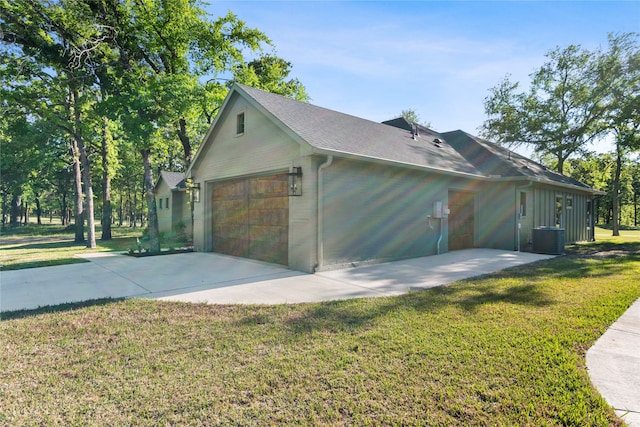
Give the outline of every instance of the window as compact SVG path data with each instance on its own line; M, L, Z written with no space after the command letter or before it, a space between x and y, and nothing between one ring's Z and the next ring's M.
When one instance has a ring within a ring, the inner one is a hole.
M568 196L566 199L566 209L572 209L573 201L572 197Z
M521 192L520 195L520 217L524 217L526 216L527 198L527 193L525 192Z
M162 204L163 200L161 197L159 200L159 209L162 209L162 205L164 204Z
M238 114L237 113L236 128L236 135L240 135L244 134L245 130L245 113L243 112Z
M165 201L165 206L168 210L169 206L169 198L166 198Z
M592 202L591 200L587 200L586 203L586 220L587 228L590 229L592 225L591 222L593 221L591 220L592 214Z

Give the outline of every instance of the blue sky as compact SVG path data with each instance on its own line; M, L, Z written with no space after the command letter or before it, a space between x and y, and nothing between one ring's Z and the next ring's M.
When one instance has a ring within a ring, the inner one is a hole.
M509 73L513 80L526 84L532 71L544 63L545 53L556 47L577 44L589 49L607 46L607 34L611 32L640 32L640 1L503 2L493 1L376 1L372 2L306 1L224 1L212 3L206 10L216 17L231 10L249 26L261 30L273 41L276 54L292 63L292 75L305 85L313 104L375 121L381 121L396 117L405 109L415 109L422 122L430 122L433 129L440 131L460 129L475 134L485 119L483 101L490 89ZM600 145L599 152L608 148Z

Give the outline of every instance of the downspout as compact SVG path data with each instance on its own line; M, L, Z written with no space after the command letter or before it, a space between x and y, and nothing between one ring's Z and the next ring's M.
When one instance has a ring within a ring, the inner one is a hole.
M324 222L323 207L324 185L324 170L331 166L333 159L333 155L328 155L325 163L321 164L318 168L318 183L317 206L317 262L313 270L315 272L322 267L324 259L323 258L323 238Z
M534 183L530 180L528 183L521 186L515 186L515 198L516 206L515 215L516 237L516 248L517 252L520 252L520 239L521 223L519 222L521 218L520 206L518 202L518 197L520 190L530 187Z
M443 219L444 218L440 217L440 232L439 237L437 241L436 247L437 251L437 255L440 255L440 244L442 240L443 236Z

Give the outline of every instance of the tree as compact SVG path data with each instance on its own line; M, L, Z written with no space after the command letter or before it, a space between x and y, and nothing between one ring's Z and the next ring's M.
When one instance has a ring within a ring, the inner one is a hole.
M291 63L281 58L271 55L263 55L258 58L248 63L241 63L236 66L234 72L234 80L240 83L260 89L292 98L304 102L309 102L309 97L304 87L298 79L292 79L286 80L291 72Z
M601 90L605 95L604 101L606 106L605 114L600 121L601 130L612 135L615 140L615 149L616 165L613 178L613 227L612 234L617 237L619 233L620 186L623 163L629 152L640 149L640 48L637 44L638 35L630 33L619 35L609 35L609 49L598 56L597 74Z
M244 62L243 50L255 51L269 41L263 33L246 27L232 12L210 23L196 2L181 0L142 0L137 2L97 3L91 5L94 18L104 26L116 28L111 46L120 59L112 65L113 73L106 75L109 79L106 102L113 106L118 118L143 159L145 192L149 221L150 246L152 251L159 251L160 246L153 183L152 156L171 143L167 130L171 129L183 148L185 168L191 160L196 137L203 134L208 124L197 109L203 104L196 101L200 95L210 100L211 91L218 93L216 87L201 83L208 76L232 71Z
M529 93L518 92L519 83L511 82L508 75L498 85L490 89L490 95L484 99L485 111L488 117L481 128L483 136L511 146L525 144L544 154L553 154L557 161L557 171L562 173L565 161L572 155L584 151L585 145L599 135L598 121L604 115L603 97L603 88L597 81L596 63L591 53L575 45L571 45L565 48L557 48L547 53L548 61L530 75L531 80Z
M404 109L400 114L400 116L404 118L409 122L413 124L419 124L425 127L430 128L432 123L428 122L421 122L420 116L418 114L415 110L411 109Z
M9 46L3 53L3 57L30 66L27 73L22 67L12 67L13 74L7 82L16 93L21 91L31 96L13 97L12 101L20 103L27 108L29 113L54 122L67 133L75 161L76 189L76 241L82 240L83 235L82 200L86 206L88 227L87 247L96 248L93 208L93 192L91 178L91 165L88 148L85 144L86 130L83 123L93 105L91 101L96 67L101 63L94 59L104 54L100 51L102 41L109 36L109 30L86 21L84 3L72 1L55 1L37 2L29 0L16 0L10 3L2 0L0 4L0 22L4 28L2 41ZM18 78L22 81L15 85Z
M26 115L51 124L69 143L72 163L60 165L64 172L53 180L65 191L64 178L69 170L74 171L76 195L76 240L84 240L84 212L88 225L87 245L95 245L92 176L102 176L102 185L95 193L101 195L103 239L109 239L111 218L111 179L125 185L120 198L120 222L124 215L123 204L127 202L132 212L140 212L137 202L141 182L145 186L143 194L147 204L151 250L159 250L159 246L153 189L155 168L161 164L172 170L185 170L228 91L219 81L241 80L298 99L307 100L306 92L298 80L288 78L291 64L273 55L258 55L271 42L262 32L248 27L232 13L211 20L203 11L198 0L0 0L1 49L0 85L1 102L20 106ZM127 176L118 176L119 167L128 172ZM66 192L61 204L66 207ZM247 63L246 54L254 57Z

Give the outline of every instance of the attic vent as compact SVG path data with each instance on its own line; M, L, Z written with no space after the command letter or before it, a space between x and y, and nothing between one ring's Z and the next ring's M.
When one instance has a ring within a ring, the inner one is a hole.
M415 140L416 140L419 135L418 129L417 125L413 124L411 132L412 132L412 139Z
M442 145L440 145L444 142L438 138L435 138L433 141L435 146L439 148L442 148Z

